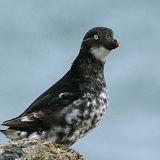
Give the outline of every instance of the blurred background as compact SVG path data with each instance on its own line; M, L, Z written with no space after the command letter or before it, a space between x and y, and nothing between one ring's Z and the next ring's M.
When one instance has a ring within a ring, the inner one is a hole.
M83 36L91 28L97 26L104 26L112 28L115 33L115 37L120 42L121 47L113 51L108 58L105 68L106 79L110 95L110 103L107 114L98 127L71 147L75 149L86 156L90 160L153 160L160 160L160 77L159 73L160 63L160 55L159 51L160 43L160 1L156 0L133 0L125 0L121 1L117 0L84 0L78 1L70 0L66 1L40 0L13 0L1 0L0 3L0 123L6 120L17 116L22 112L43 92L47 89L66 73L78 53ZM0 144L8 140L0 133Z

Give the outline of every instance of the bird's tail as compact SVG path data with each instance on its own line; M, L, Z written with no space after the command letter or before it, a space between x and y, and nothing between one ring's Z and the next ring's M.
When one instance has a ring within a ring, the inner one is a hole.
M6 135L5 131L7 130L0 130L1 133L5 135Z
M13 129L9 129L9 128L5 130L0 130L0 132L6 136L8 138L12 140L15 140L20 139L20 131L15 130Z

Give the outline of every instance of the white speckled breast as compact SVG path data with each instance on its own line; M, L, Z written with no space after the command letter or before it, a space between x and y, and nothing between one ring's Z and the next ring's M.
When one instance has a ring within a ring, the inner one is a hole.
M95 95L93 94L88 93L83 96L83 100L79 99L74 102L75 106L77 106L75 109L73 106L66 108L66 111L63 111L65 116L65 120L67 124L69 124L70 125L64 127L57 125L58 126L53 126L52 130L49 132L47 137L48 137L54 138L53 140L55 143L58 138L58 134L59 132L63 132L64 135L62 139L61 140L62 142L68 140L66 141L70 141L71 144L75 142L78 139L82 137L92 129L96 127L98 123L103 117L106 112L108 104L109 96L108 98L108 93L106 89L107 88L103 88L101 92L95 98ZM78 107L84 102L84 98L85 100L86 98L86 105L84 111L82 112L81 108ZM74 127L71 126L74 125Z

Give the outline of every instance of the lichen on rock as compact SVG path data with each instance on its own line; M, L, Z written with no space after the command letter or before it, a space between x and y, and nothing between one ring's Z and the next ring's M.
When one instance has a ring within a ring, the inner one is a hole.
M22 139L24 140L10 141L6 144L2 145L0 145L0 160L85 160L85 158L77 152L74 150L63 145L55 144L52 143L52 141L44 140L38 141L40 140L34 140Z

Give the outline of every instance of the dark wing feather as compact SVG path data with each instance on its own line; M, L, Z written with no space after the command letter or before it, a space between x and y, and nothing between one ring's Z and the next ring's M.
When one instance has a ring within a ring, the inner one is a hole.
M80 91L78 83L72 83L72 81L68 79L70 79L69 75L65 75L64 77L49 89L45 92L32 103L21 115L16 118L3 122L2 125L7 126L11 127L9 128L14 128L30 130L40 128L46 129L49 127L45 122L45 121L50 115L54 113L58 113L60 111L68 105L72 103L80 96Z
M2 125L11 127L12 128L17 128L21 129L25 128L26 130L28 127L29 131L31 129L30 127L34 128L35 130L38 128L48 129L46 128L50 127L46 125L45 121L50 115L54 113L58 113L60 111L69 104L76 100L79 97L76 95L71 94L69 95L70 94L63 96L60 98L56 98L55 96L53 101L50 99L44 99L48 101L47 102L35 103L34 104L30 109L32 110L27 110L21 115L16 118L3 122Z

